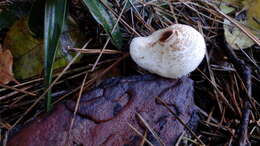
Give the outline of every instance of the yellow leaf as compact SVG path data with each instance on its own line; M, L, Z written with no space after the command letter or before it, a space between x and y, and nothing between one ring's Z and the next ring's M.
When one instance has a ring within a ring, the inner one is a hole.
M249 5L247 13L247 22L250 28L254 30L257 36L260 36L259 34L260 28L260 0L250 0L253 2L249 3Z

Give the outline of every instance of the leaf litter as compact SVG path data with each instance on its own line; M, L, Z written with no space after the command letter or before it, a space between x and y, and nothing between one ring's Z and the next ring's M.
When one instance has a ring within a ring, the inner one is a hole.
M238 136L236 135L240 124L241 124L245 98L240 94L244 90L243 83L237 69L230 60L230 56L226 53L224 48L229 45L225 43L223 23L226 16L222 14L211 6L211 2L202 0L190 1L161 1L157 0L147 1L138 1L132 1L132 3L123 14L121 19L118 19L121 30L123 33L122 37L127 41L122 43L127 45L132 38L137 35L145 36L149 34L154 30L165 27L174 23L179 23L188 24L201 31L206 39L207 45L208 57L201 65L198 70L193 72L190 77L195 81L195 99L203 118L196 134L206 145L211 144L228 145L234 142ZM248 127L248 140L253 144L259 143L259 107L258 91L260 90L260 77L258 68L260 59L259 46L253 45L243 52L239 51L235 52L239 59L243 60L252 70L252 96L250 97L253 107L250 113L250 121ZM94 55L86 55L89 57L84 62L75 68L71 68L53 85L54 89L54 99L56 103L66 98L72 98L77 95L81 85L74 83L78 81L81 82L86 72L90 72L92 66L95 59L91 59ZM37 99L32 97L28 98L28 96L15 94L10 94L7 89L0 89L0 95L10 95L8 99L0 101L0 114L5 115L0 124L1 127L11 127ZM94 48L100 50L105 42L103 29L99 27L94 27L94 29L85 29L87 34L94 40L88 48ZM41 95L44 91L41 85L42 81L42 77L37 77L24 82L20 85L14 86L20 88L24 87ZM146 72L132 64L129 60L124 60L127 61L118 66L122 72L118 75L128 75ZM117 18L118 18L124 4L120 2L110 1L102 1L107 10ZM103 57L98 64L96 70L105 71L109 75L108 68L119 55L113 54ZM18 122L19 125L37 116L42 109L43 102L41 99L35 107L39 110L31 110L24 119ZM80 4L70 6L71 11L78 10L80 15L71 14L77 21L85 19L92 22L94 21L85 13L80 13L83 6L79 7ZM95 75L94 73L95 78L91 77L86 80L85 90L95 86L95 81L100 78L101 74ZM250 29L243 30L249 34L254 32L248 25L239 28L245 27ZM241 10L242 4L238 6L233 4L236 11ZM235 18L235 12L227 14L230 18ZM89 28L93 28L93 24L87 23L84 27ZM238 21L233 19L231 25L234 27L240 26L233 24ZM109 43L108 48L111 50L115 48ZM186 135L184 135L180 141L184 143ZM61 72L57 71L54 77L58 76ZM189 140L196 141L192 136ZM14 108L9 108L10 104ZM254 16L252 20L256 21Z

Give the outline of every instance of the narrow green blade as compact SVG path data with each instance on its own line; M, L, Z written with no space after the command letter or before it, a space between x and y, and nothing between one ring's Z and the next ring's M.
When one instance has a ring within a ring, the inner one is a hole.
M84 3L88 8L91 14L98 23L103 26L104 30L110 35L112 39L112 43L118 48L120 49L122 46L122 36L118 26L117 25L113 32L114 33L111 33L116 22L113 16L109 13L108 12L99 0L83 0Z
M45 75L45 82L46 86L49 86L52 80L53 65L54 63L56 54L58 47L60 35L62 31L63 25L65 18L66 14L66 10L67 0L46 0L45 6L44 27L44 47L45 59L44 63ZM46 97L47 111L50 111L52 107L51 93L50 89Z

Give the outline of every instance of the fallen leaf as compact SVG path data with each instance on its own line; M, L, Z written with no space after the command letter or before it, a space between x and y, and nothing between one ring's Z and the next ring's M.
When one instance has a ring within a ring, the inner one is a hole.
M254 41L252 40L244 33L237 27L234 26L231 22L226 19L224 19L224 32L225 38L227 42L233 49L237 50L247 48L252 46L253 44L254 46ZM247 22L244 21L239 21L243 24Z
M5 49L3 49L0 43L0 83L3 84L7 84L11 81L13 80L13 73L12 69L13 61L13 57L10 51L11 50Z
M228 14L235 11L236 9L234 8L241 7L242 7L243 4L241 3L244 1L240 0L224 0L220 1L217 1L216 5L219 6L220 10L226 14Z
M255 33L259 38L260 36L260 30L259 32L260 28L260 0L254 0L253 2L249 3L249 7L247 13L247 22L250 28L255 32L252 33Z
M235 9L231 9L234 8L227 4L230 4L240 9L239 13L236 14L240 16L240 12L242 12L242 10L246 10L246 15L244 19L236 20L238 21L243 25L247 27L255 36L260 37L260 0L237 0L239 1L231 0L225 0L221 3L220 7L221 11L227 14L231 12L234 12ZM255 43L254 41L250 39L247 35L238 28L229 22L228 20L224 19L224 32L225 38L227 42L232 48L236 50L248 48L254 45Z
M221 4L220 6L220 10L226 14L228 14L234 11L236 9L225 4Z
M7 33L7 34L4 41L4 48L10 48L10 50L14 58L14 65L13 69L15 78L18 79L25 79L43 73L44 57L43 40L40 38L35 38L31 32L28 26L28 18L22 18L14 23L10 29ZM63 51L65 50L63 49L58 49L56 59L55 57L54 69L56 69L64 67L68 62L68 55L72 55ZM70 47L74 47L73 45ZM62 43L61 46L63 46Z

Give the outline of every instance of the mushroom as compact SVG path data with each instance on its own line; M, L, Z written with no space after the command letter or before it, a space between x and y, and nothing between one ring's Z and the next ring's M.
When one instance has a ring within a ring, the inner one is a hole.
M172 78L176 79L188 74L197 68L205 56L206 48L205 40L201 34L191 26L180 24L175 24L163 29L161 29L154 32L149 36L145 37L137 37L133 39L130 45L130 54L133 60L141 67L147 70L152 73L168 78Z

